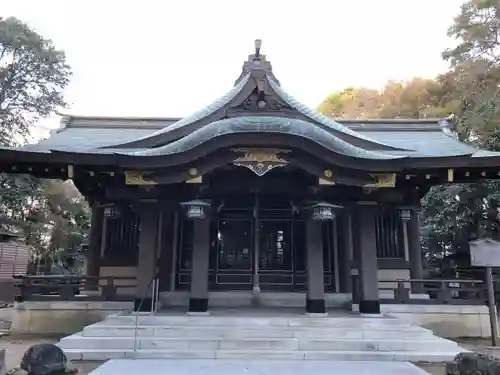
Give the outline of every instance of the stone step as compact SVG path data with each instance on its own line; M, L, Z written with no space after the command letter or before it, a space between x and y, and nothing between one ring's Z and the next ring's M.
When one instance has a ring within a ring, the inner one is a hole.
M97 349L134 349L134 341L137 349L156 350L267 350L342 351L360 351L364 352L379 351L387 352L396 351L420 351L423 347L427 351L459 350L458 346L453 342L447 340L436 338L429 340L422 340L368 339L329 339L307 338L302 339L294 338L251 338L229 339L185 338L168 338L146 337L138 338L135 342L134 338L101 337L99 338L87 337L77 334L61 339L60 346L65 349L80 349L84 350Z
M111 316L106 319L107 323L115 325L137 324L141 326L161 325L166 326L178 326L244 327L253 328L260 327L333 327L362 329L367 328L392 327L411 327L411 324L395 318L389 318L385 317L375 318L356 317L350 318L311 317L293 318L259 318L237 317L207 316L207 317L196 316L140 315L137 317L133 315L123 315L121 316Z
M295 327L286 327L278 328L274 327L266 328L244 328L222 327L209 327L187 326L183 327L175 326L170 327L160 326L138 326L135 334L136 327L131 325L123 326L114 326L106 324L98 323L84 328L82 335L88 337L107 337L111 336L116 337L156 337L213 338L250 338L254 337L263 338L326 338L366 338L370 339L387 338L401 338L402 334L406 339L422 339L434 336L432 331L416 327L402 327L400 328L384 327L377 329L366 329L366 330L343 328L323 328L315 327L311 328Z
M420 361L437 362L451 359L459 352L463 351L456 343L434 336L433 332L394 318L382 317L354 317L256 316L194 316L161 314L136 316L131 314L109 316L105 321L88 326L80 333L62 339L60 345L71 359L90 360L104 360L117 358L182 359L198 358L203 359L291 359L360 361L364 360L399 361Z
M73 349L64 349L68 359L75 361L100 361L110 359L132 358L145 359L257 359L264 360L269 359L280 360L319 360L352 361L380 361L419 362L423 361L428 362L444 362L452 360L458 352L454 351L426 352L414 352L398 351L394 352L352 351L301 351L297 350L291 351L265 350L219 350L215 351L211 350L202 351L188 350L148 350L140 349L136 351L119 349L115 350L101 350L91 349L87 350Z

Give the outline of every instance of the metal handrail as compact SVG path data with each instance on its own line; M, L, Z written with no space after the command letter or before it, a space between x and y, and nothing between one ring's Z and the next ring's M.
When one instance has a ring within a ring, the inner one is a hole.
M133 358L136 358L137 348L138 329L139 323L139 317L141 309L151 289L152 301L151 309L150 313L152 314L158 312L159 294L159 279L156 277L151 279L144 295L141 299L138 306L135 312L134 331L133 342Z

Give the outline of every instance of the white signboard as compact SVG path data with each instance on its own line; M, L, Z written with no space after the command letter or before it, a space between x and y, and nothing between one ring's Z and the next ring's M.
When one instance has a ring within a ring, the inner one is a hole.
M483 239L470 242L470 256L471 266L484 267L500 267L500 242L490 239Z

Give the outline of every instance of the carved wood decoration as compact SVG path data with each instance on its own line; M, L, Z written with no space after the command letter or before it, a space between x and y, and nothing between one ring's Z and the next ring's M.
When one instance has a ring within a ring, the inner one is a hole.
M254 90L243 102L228 109L228 114L232 114L240 112L248 113L269 112L282 112L280 111L296 112L293 108L286 103L276 95L265 91L264 89L260 90L259 85L261 86L265 85L264 81L259 81L256 88Z
M279 167L283 167L287 165L288 161L279 155L281 154L290 152L289 150L275 149L234 149L233 151L244 154L233 161L234 165L248 168L258 176L262 176L273 169Z

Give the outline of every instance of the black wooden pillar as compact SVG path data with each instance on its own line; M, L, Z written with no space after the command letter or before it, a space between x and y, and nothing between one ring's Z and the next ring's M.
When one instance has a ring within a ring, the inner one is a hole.
M380 314L380 305L379 296L377 259L376 244L375 220L378 208L376 205L368 204L359 204L356 210L356 218L354 228L356 237L354 252L354 258L359 275L359 312L365 314Z
M194 235L192 261L192 269L189 308L190 313L208 313L208 275L209 261L210 239L210 221L207 217L203 219L194 220Z
M174 211L172 207L168 206L163 209L161 213L159 226L160 230L159 237L160 254L159 258L159 283L160 291L165 291L170 290L171 284L171 278L173 257L174 247L174 239L176 228L174 228Z
M420 227L418 211L414 209L410 211L411 213L410 219L407 224L408 226L408 246L409 250L410 272L410 279L423 279L423 253L421 248L420 239ZM417 293L423 293L423 283L415 283L413 287L413 291Z
M158 224L160 212L157 203L140 203L135 205L140 217L139 242L137 272L137 291L135 303L135 310L146 311L151 311L154 303L153 294L153 284L152 280L156 277L157 271L157 256L158 234Z
M352 239L351 216L350 212L346 210L344 214L337 218L337 230L338 235L337 237L339 253L339 268L338 266L340 284L339 289L341 293L350 293L352 290L352 285L350 271L352 263L353 242Z
M86 256L86 275L91 278L87 282L85 286L87 290L95 290L98 286L98 280L93 278L99 277L100 271L100 260L102 241L104 217L104 208L94 203L91 209L91 222L88 245Z
M326 310L324 294L324 276L323 255L322 232L322 226L323 222L310 219L308 219L306 223L306 231L307 255L306 259L307 271L307 289L306 312L310 314L325 314Z

